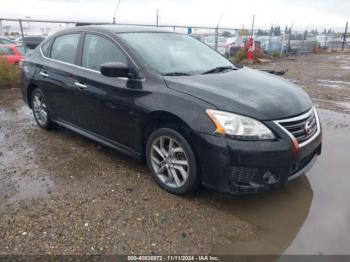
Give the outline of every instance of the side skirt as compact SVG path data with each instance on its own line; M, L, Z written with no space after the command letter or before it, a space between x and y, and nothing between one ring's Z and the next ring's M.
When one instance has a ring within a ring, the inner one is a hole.
M115 150L130 156L137 159L137 160L141 160L143 159L142 154L137 152L118 143L113 141L113 142L104 138L88 132L84 130L67 123L57 120L51 120L54 122L72 131L81 135L98 143L102 144Z

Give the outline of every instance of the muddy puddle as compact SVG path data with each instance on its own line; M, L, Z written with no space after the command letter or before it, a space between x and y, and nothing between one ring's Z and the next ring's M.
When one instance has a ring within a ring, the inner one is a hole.
M44 153L33 150L32 141L28 138L28 134L38 131L37 127L31 117L31 112L25 107L21 101L14 101L10 106L0 107L0 208L7 205L19 203L21 201L31 200L42 197L46 197L50 194L54 184L50 178L46 169L36 161L36 156Z

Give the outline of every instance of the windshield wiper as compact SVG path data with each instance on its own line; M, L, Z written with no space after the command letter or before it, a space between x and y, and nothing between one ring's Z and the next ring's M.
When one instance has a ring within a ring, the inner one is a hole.
M169 73L164 73L161 75L166 76L191 76L191 74L183 72L167 72Z
M218 73L229 70L237 70L237 68L230 66L219 66L204 72L201 74L205 74Z

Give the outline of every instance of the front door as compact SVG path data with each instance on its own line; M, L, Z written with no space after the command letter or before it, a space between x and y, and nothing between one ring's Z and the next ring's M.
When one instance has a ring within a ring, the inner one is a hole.
M100 72L100 66L105 63L110 62L120 62L126 64L130 64L126 55L111 39L104 36L96 34L86 34L82 50L81 69L75 74L76 98L76 103L73 117L79 127L91 132L121 146L122 145L132 149L134 142L134 116L133 112L134 104L134 98L138 96L139 90L132 90L127 88L128 79L120 78L114 78L103 76Z

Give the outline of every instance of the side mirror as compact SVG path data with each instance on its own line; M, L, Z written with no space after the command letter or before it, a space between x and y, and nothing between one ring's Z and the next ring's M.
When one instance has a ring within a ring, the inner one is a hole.
M129 68L126 64L117 62L109 62L101 65L100 71L102 75L109 77L120 77L129 78L130 69Z

